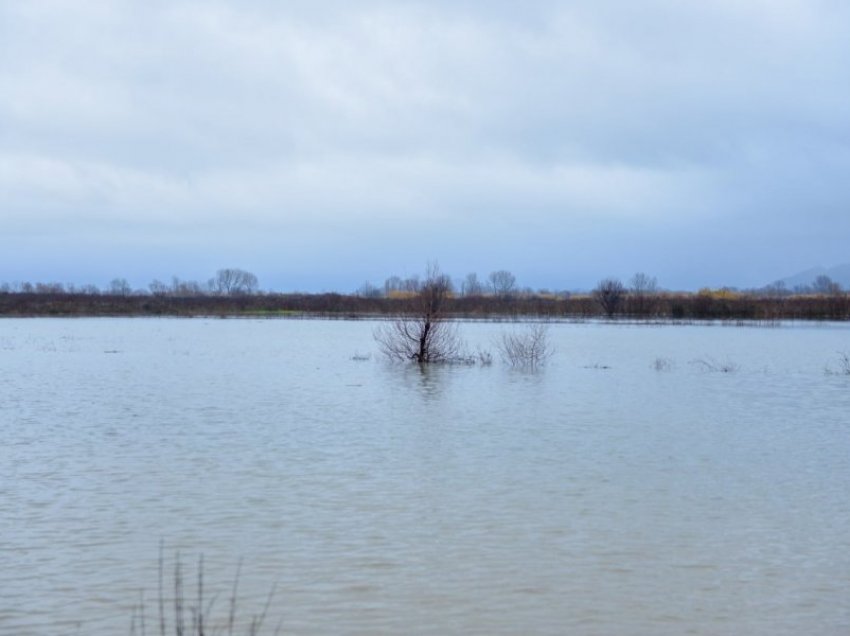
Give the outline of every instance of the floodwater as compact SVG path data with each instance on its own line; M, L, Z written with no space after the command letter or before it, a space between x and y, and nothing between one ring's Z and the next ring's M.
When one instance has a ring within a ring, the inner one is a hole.
M492 366L426 368L386 363L377 356L370 322L174 319L6 319L0 330L0 635L130 634L135 605L143 605L147 634L159 634L158 552L163 543L167 633L174 633L173 574L177 551L183 564L186 607L195 604L197 559L204 555L205 607L215 594L211 621L226 621L239 560L235 633L242 634L275 586L263 633L310 634L845 634L850 633L850 376L824 373L850 345L850 327L833 324L760 327L552 324L548 336L556 351L545 368L534 372L510 369L496 359ZM504 331L523 331L524 324L461 324L470 349L490 348Z

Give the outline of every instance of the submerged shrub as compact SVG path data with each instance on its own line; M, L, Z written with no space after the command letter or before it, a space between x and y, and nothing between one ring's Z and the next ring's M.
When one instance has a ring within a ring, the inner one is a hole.
M533 369L543 365L553 355L553 350L548 342L548 327L541 324L531 325L524 333L503 333L498 347L503 359L511 366Z
M490 351L486 350L479 349L476 355L477 356L478 364L482 366L488 366L492 365L493 357Z
M692 360L691 364L695 365L706 372L732 373L738 371L740 367L737 363L727 360L721 362L709 357Z
M843 375L850 376L850 353L845 351L837 353L838 360L835 368L827 366L825 370L828 375Z
M672 370L674 365L672 360L668 358L664 357L657 357L653 362L651 366L655 371L664 372Z

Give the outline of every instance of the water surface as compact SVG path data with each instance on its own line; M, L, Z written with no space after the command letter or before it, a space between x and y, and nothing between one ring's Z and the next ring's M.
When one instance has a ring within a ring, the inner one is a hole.
M158 545L163 540L169 557L179 549L190 570L203 552L208 591L221 593L215 614L223 616L237 561L244 561L239 587L240 617L248 620L277 582L269 627L283 619L284 633L311 634L802 634L847 634L850 623L850 378L823 373L839 351L850 349L850 330L841 325L787 325L780 328L553 324L548 334L557 352L544 370L532 374L503 366L426 368L387 364L376 357L370 322L171 319L13 319L0 325L0 634L128 634L132 607L144 587L149 634L155 618ZM464 323L461 328L472 349L491 346L500 333L523 325ZM734 372L709 371L698 359L733 363ZM657 358L669 359L670 369L654 370Z

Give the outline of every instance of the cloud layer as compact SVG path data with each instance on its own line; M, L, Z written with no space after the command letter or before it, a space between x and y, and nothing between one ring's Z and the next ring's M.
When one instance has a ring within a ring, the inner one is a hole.
M511 268L526 285L565 288L589 286L598 278L647 270L670 288L715 284L756 285L806 267L848 260L850 193L850 6L836 1L759 0L682 3L669 0L523 3L491 2L238 2L25 1L2 4L0 23L0 278L91 279L205 276L211 267L230 265L252 268L266 287L348 290L363 280L417 271L430 258L455 274Z

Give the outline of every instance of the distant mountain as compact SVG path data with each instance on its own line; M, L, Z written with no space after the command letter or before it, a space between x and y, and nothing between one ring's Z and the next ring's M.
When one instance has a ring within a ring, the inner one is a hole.
M830 268L820 267L815 267L781 279L787 289L794 289L795 287L811 285L818 276L823 275L827 276L835 282L839 283L844 289L850 289L850 263L845 263Z

